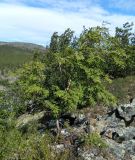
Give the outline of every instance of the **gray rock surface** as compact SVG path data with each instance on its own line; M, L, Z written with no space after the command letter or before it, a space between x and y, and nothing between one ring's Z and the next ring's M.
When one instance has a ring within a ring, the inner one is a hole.
M31 114L24 114L17 119L16 127L19 127L20 128L32 122L37 121L43 118L45 113L45 111L44 111L37 113L33 115Z
M84 151L80 149L77 151L79 152L79 156L80 156L82 160L105 160L107 159L103 158L102 154L101 156L99 150L97 149L92 149Z
M110 112L109 112L107 117L105 118L100 118L102 119L98 122L98 126L100 126L100 122L101 123L102 129L101 131L101 127L99 127L100 131L100 135L104 137L109 148L109 151L114 155L116 160L125 160L123 159L131 160L129 159L134 160L135 156L135 127L132 125L130 124L134 123L135 111L135 99L133 99L132 103L119 106ZM128 159L126 158L127 156L128 158Z

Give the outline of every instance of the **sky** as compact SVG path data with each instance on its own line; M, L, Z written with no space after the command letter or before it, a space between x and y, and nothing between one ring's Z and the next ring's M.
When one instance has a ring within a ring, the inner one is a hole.
M57 31L61 34L65 29L70 28L75 32L76 36L80 34L84 25L86 28L93 27L99 25L103 25L103 21L107 21L109 24L106 26L110 28L110 33L114 34L115 27L117 26L121 27L123 23L130 22L135 22L135 0L0 0L0 41L8 41L29 42L44 45L48 45L50 41L50 38L53 33Z

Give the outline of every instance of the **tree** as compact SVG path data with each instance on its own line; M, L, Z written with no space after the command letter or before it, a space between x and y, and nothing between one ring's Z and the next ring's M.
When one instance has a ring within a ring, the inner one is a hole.
M58 32L54 32L51 38L50 48L50 52L51 51L55 53L58 51L58 47L59 39Z
M106 104L112 104L115 102L115 98L107 91L104 85L105 81L110 82L109 77L105 74L103 65L105 60L103 54L103 45L106 45L103 37L105 37L105 32L101 34L102 28L98 27L96 28L92 28L88 30L84 30L76 43L75 42L73 48L73 32L69 29L64 32L60 37L59 35L59 40L57 45L60 46L63 44L62 47L56 47L60 49L56 53L52 51L51 47L48 53L51 58L52 58L48 65L47 65L45 73L47 76L45 83L48 88L50 92L49 99L49 106L54 105L59 111L59 113L64 112L69 112L75 110L79 107L84 106L88 106L95 105L98 101L98 103L102 102ZM46 61L48 60L46 57Z
M118 28L117 26L116 30L116 34L115 37L119 40L120 44L119 42L119 47L123 48L125 51L127 58L126 57L125 62L126 66L124 70L122 70L123 75L126 76L126 75L135 74L134 70L135 72L135 34L133 32L133 23L126 22L128 23L123 24L123 28Z
M21 101L23 104L21 109L19 105L16 109L19 113L20 112L31 111L29 112L35 111L41 109L43 110L46 106L45 105L45 101L49 94L49 91L45 88L44 87L44 82L46 78L45 74L44 76L45 65L41 62L39 60L35 59L36 60L32 61L28 64L24 64L24 66L20 69L17 71L17 75L18 79L15 84L14 88L16 95L14 96L19 98L19 100L14 100L17 101Z
M123 28L116 27L116 31L115 36L120 40L121 44L122 47L126 47L126 46L131 44L133 40L133 36L134 34L132 32L133 27L133 23L129 24L131 23L127 22L124 24L123 23Z
M25 65L18 73L17 89L20 93L18 97L24 101L27 110L29 109L32 111L40 109L44 110L48 110L52 112L55 117L58 117L61 113L66 112L71 112L76 110L77 108L89 106L93 106L98 103L102 103L106 105L113 105L116 101L114 96L107 91L105 83L111 83L110 76L117 75L119 70L124 66L123 57L125 57L125 53L119 46L115 38L110 35L107 28L98 26L98 27L89 28L89 29L84 28L84 29L79 38L75 38L72 30L68 29L62 34L54 33L51 39L50 46L47 51L43 60L39 58L30 63Z

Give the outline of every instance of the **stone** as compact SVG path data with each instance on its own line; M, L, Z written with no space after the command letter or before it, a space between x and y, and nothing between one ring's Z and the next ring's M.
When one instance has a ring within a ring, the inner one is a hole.
M135 140L131 140L129 141L125 141L123 144L125 148L126 151L131 154L135 156Z
M131 160L135 160L135 156L134 155L130 155L131 159Z
M93 149L87 150L83 150L79 149L78 151L79 155L80 156L82 160L107 160L101 156L103 155L101 155L99 150L97 149L91 148Z
M0 91L6 91L7 89L5 86L1 85L0 86Z
M61 135L65 136L69 136L71 134L66 130L68 129L61 129L61 132L60 130Z
M56 120L50 120L45 124L47 124L47 128L56 128Z
M134 106L135 106L135 97L132 101L131 105Z
M124 145L119 144L116 142L110 139L106 139L106 143L107 143L109 148L109 152L113 154L116 160L123 160L123 158L125 154L125 150Z
M59 144L52 146L52 149L57 153L63 152L65 148L64 145L65 144Z
M109 115L105 118L101 118L96 125L96 128L98 125L100 129L97 130L102 132L99 133L101 134L99 135L104 136L104 138L108 146L109 152L112 153L115 158L115 160L124 160L129 159L134 160L135 158L135 126L132 125L134 117L135 117L135 100L133 100L131 104L129 104L121 105L114 109L109 113L106 115ZM100 127L103 126L105 127Z
M21 127L25 126L30 123L36 121L36 122L43 118L45 114L45 111L41 111L43 112L35 113L34 115L30 114L27 114L27 113L20 116L17 120L16 126L17 128L21 128Z
M129 141L130 140L135 139L135 128L131 126L129 127L121 128L119 127L114 130L121 136L125 138L125 141Z
M125 104L127 105L123 105L118 107L118 111L121 117L122 117L126 120L124 121L130 121L135 114L135 106L134 106L131 104Z

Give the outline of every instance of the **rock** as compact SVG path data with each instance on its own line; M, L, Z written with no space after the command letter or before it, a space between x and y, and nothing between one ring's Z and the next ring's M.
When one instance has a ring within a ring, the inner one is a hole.
M115 159L116 160L123 160L124 154L125 154L125 150L124 145L119 144L114 141L110 139L106 139L106 142L108 145L110 153L112 153L114 155Z
M134 98L130 104L120 105L116 108L112 109L111 112L110 112L103 116L100 116L92 118L90 116L90 123L84 114L64 114L59 118L60 132L61 139L52 148L58 153L62 152L66 149L71 147L77 154L82 160L105 160L109 159L114 160L135 160L135 123L134 119L135 115L135 100ZM45 118L45 112L40 112L33 115L27 114L26 114L18 118L17 123L17 127L24 126L28 124L33 121L38 121L42 123L41 128L41 132L44 132L45 127L50 130L53 135L56 136L57 134L56 120L51 119L49 115L49 118ZM90 148L90 149L82 147L82 144L84 144L84 138L89 132L89 130L92 134L92 132L96 132L101 135L104 139L108 147L105 154L100 152L102 151L98 148ZM68 124L66 129L63 127L67 126L63 124L66 122L69 122L69 126ZM112 155L111 158L108 155ZM104 155L107 154L107 157Z
M52 146L52 149L57 153L63 152L65 148L64 145L65 144L59 144Z
M30 123L32 122L36 122L43 118L45 114L45 111L43 111L38 113L37 113L33 115L31 114L24 114L20 116L17 120L16 127L21 128L24 126L25 126Z
M56 120L50 120L47 122L46 123L48 129L55 128L56 128Z
M115 131L121 136L125 138L125 141L129 141L130 140L135 139L135 128L131 126L130 127L122 128L116 128Z
M131 160L135 160L135 156L134 155L130 155L131 159Z
M135 106L135 97L132 101L131 105L134 106Z
M132 160L131 155L130 157L130 153L126 152L125 153L123 160Z
M129 141L125 141L123 144L125 148L126 151L131 154L135 156L135 140L131 140Z
M86 150L87 151L83 150L82 151L79 147L78 152L78 153L82 160L107 160L101 156L103 155L101 155L99 150L98 149L94 149Z
M91 126L95 127L94 128L93 130L97 132L97 133L101 133L107 125L106 121L107 122L108 121L103 120L94 122L93 124L91 119L90 122Z
M102 117L96 124L94 127L100 127L96 130L101 133L99 134L102 136L104 136L105 140L108 145L109 151L110 152L115 156L115 160L119 160L134 159L135 157L135 126L132 125L134 117L135 117L135 100L133 100L131 104L129 104L121 105L109 112L107 117L105 118Z
M134 115L135 117L135 105L134 107L133 103L129 104L127 104L119 106L118 109L119 115L125 119L125 121L130 121L131 120Z
M72 133L76 133L78 136L78 134L83 135L85 132L84 127L80 126L82 127L73 126L75 127L72 127Z
M62 129L60 133L61 133L61 135L65 136L69 136L71 134L66 130L68 129Z
M8 89L4 86L0 85L0 91L6 91Z

